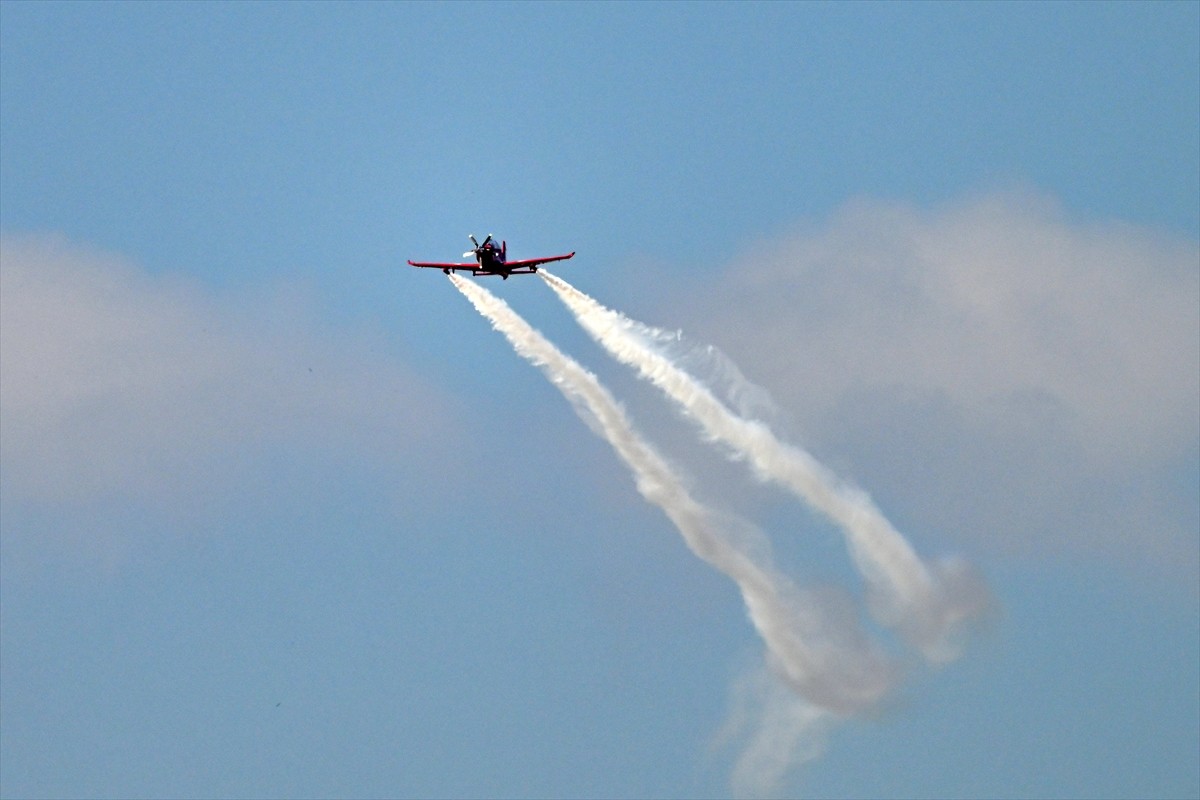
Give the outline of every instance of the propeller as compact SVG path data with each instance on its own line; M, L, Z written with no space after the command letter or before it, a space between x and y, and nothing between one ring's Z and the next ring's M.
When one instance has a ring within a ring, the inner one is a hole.
M473 250L465 252L463 255L464 258L476 257L481 249L487 246L491 242L493 238L492 234L488 234L482 244L476 240L473 234L469 234L468 237L474 246Z

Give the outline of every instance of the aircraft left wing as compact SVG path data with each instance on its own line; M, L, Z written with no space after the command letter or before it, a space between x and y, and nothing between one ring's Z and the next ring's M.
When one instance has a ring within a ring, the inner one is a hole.
M504 266L510 270L517 269L531 269L543 264L570 259L575 255L574 251L568 254L532 259L512 261L507 261Z

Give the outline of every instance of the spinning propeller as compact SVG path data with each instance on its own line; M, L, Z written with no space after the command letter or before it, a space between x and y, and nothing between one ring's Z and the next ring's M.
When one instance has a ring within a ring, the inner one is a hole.
M471 257L475 257L481 249L487 246L492 240L492 235L488 234L483 243L479 243L475 238L473 234L469 234L468 238L469 238L474 246L474 250L463 253L463 258Z

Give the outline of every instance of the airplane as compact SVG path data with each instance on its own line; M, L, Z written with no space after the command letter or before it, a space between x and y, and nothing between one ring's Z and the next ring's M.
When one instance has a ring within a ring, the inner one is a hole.
M475 258L475 263L448 263L407 261L409 265L414 267L441 269L446 275L459 270L470 271L475 276L499 275L505 280L512 274L534 274L540 265L572 258L576 253L539 258L514 261L507 261L506 242L502 241L498 248L490 233L481 245L472 234L468 236L475 248L464 253L463 258Z

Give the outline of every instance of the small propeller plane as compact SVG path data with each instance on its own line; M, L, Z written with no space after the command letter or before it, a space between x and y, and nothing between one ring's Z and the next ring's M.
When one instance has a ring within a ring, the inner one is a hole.
M475 276L500 275L505 281L510 274L535 274L538 267L543 264L570 259L575 255L574 250L569 254L514 261L507 261L506 242L502 241L498 247L489 233L481 245L472 234L468 237L474 245L473 249L464 253L463 258L474 258L476 262L460 263L416 262L409 260L408 264L412 267L441 269L446 274L460 270L469 271Z

